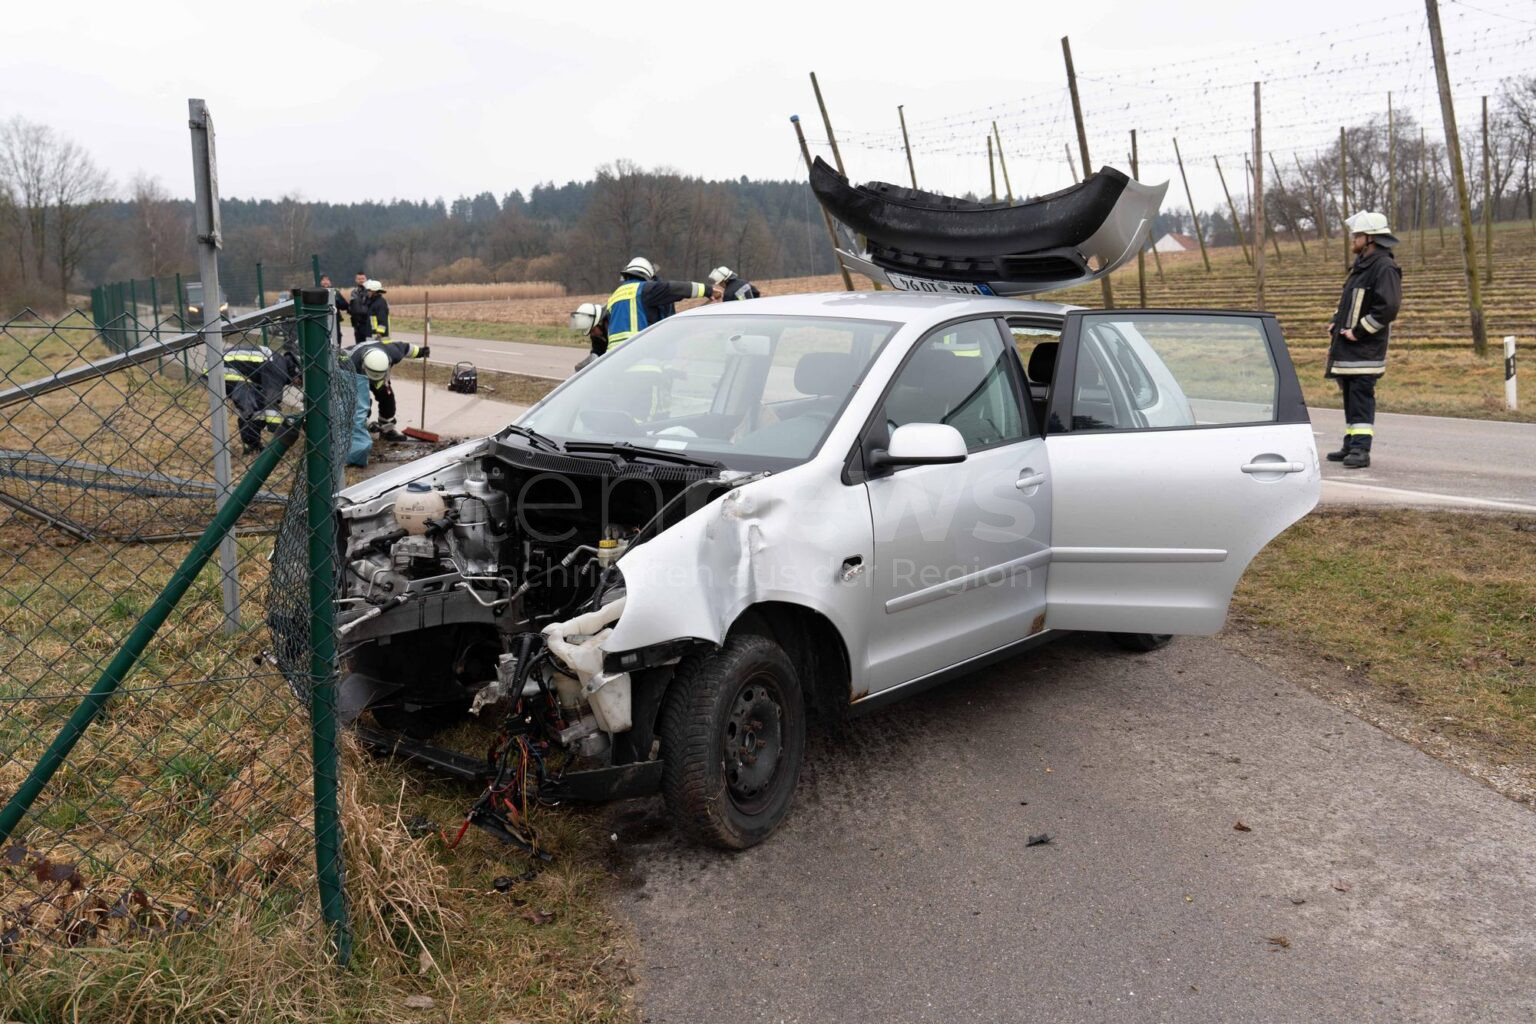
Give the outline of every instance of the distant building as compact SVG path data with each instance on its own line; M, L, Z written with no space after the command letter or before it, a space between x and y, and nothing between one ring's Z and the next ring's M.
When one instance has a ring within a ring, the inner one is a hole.
M1193 237L1188 235L1175 233L1166 233L1154 243L1154 249L1161 253L1170 253L1194 251L1199 247L1198 241Z

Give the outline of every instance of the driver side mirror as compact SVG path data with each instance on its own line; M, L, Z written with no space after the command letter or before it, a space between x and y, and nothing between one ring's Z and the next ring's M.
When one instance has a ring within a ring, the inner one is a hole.
M907 466L961 463L967 458L966 442L958 430L948 424L925 423L910 423L898 427L891 435L888 448L872 450L869 457L870 471L876 474Z

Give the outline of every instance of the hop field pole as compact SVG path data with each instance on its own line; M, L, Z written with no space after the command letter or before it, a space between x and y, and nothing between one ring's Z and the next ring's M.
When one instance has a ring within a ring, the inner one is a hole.
M1091 173L1092 165L1070 46L1069 37L1063 36L1061 40L1070 95L1077 132L1084 177ZM1104 308L1109 309L1114 308L1113 292L1110 276L1107 272L1100 279Z
M1441 28L1437 0L1426 0L1426 9L1445 134L1445 143L1460 215L1460 229L1468 294L1469 318L1474 350L1479 357L1487 356L1487 338L1480 281L1478 277L1469 198L1458 133Z
M1228 188L1218 157L1212 157L1228 204L1234 229L1241 247L1245 262L1252 266L1254 262L1249 250L1242 222Z
M1281 209L1282 215L1288 228L1299 243L1303 257L1307 257L1307 249L1303 235L1291 212L1289 203L1283 203ZM1273 151L1268 152L1271 167L1275 176L1276 190L1288 196L1288 190L1284 185Z
M1283 262L1282 252L1278 244L1278 237L1266 206L1261 212L1264 235L1269 241L1273 249L1276 262ZM1255 177L1255 170L1252 160L1245 155L1245 172L1249 186L1251 204L1252 185Z
M203 100L194 98L188 100L196 201L196 235L204 300L201 332L205 351L205 378L208 389L214 477L218 493L217 506L222 511L230 498L231 466L223 376L222 322L219 312L218 250L221 246L213 121ZM240 602L236 544L232 532L220 539L219 554L225 632L233 633L240 628Z
M1009 206L1013 206L1014 198L1011 188L1011 184L998 128L995 119L992 123L992 131L996 141L998 163L1003 176L1007 201Z
M1263 246L1263 234L1265 227L1263 181L1261 103L1261 83L1256 81L1254 85L1254 113L1252 179L1253 198L1252 205L1253 228L1255 241L1254 248L1254 262L1256 282L1257 308L1262 310L1265 305L1265 256ZM1279 262L1278 242L1276 239L1276 257Z
M840 152L827 108L821 91L816 73L812 71L809 75L813 90L838 172L846 178L847 174ZM823 209L831 238L834 252L834 260L841 271L847 291L853 291L851 277L836 255L837 249L837 240L831 217ZM799 125L798 114L791 118L796 124L801 144L802 152L805 156L809 175L811 167L808 148ZM856 235L859 246L867 249L867 242L863 235ZM882 290L880 283L874 283L875 290Z
M1419 261L1422 268L1425 264L1424 236L1426 232L1424 221L1425 212L1424 207L1425 192L1424 185L1425 159L1425 135L1421 127L1420 138L1418 172L1416 178L1416 205L1415 218L1416 238Z
M333 480L335 456L332 443L332 374L336 365L330 345L329 291L296 289L293 293L304 371L305 416L304 421L309 584L311 720L314 790L314 816L317 880L322 912L340 965L347 966L352 954L342 873L342 843L339 807L339 761L335 712L336 649L335 608L338 565L335 541Z
M992 135L987 135L987 152L989 168L989 177L991 202L995 204L997 200L996 181L996 172L994 160Z
M845 290L851 292L855 290L849 272L837 255L838 245L836 230L831 217L824 206L822 206L823 217L831 246L834 262L841 274L845 286ZM802 156L809 174L812 167L812 161L799 116L791 115L790 119L795 131Z
M1069 168L1070 178L1074 183L1083 180L1078 173L1075 161L1072 155L1070 143L1064 143L1064 150Z
M898 112L906 157L909 168L909 172L912 188L917 190L917 184L912 152L904 116L904 105L898 105Z
M1209 274L1212 268L1209 259L1197 210L1192 198L1192 194L1176 137L1173 137L1173 144L1176 157L1190 210L1196 236L1200 249L1205 269Z
M1147 308L1147 298L1145 264L1145 246L1138 249L1137 260L1138 299L1141 308ZM1139 156L1136 129L1131 129L1130 134L1131 149L1130 158L1132 177L1139 181Z
M1483 280L1485 284L1492 284L1492 251L1493 201L1491 189L1488 102L1488 98L1485 94L1482 98L1482 152L1483 174L1483 219L1484 253Z

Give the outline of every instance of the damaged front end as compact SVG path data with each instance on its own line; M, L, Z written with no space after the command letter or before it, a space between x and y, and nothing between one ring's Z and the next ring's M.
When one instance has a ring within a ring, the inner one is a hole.
M345 569L338 623L346 667L338 692L338 713L374 749L422 761L461 778L487 784L468 819L524 849L536 848L525 819L529 800L605 800L654 792L662 778L656 722L671 666L701 640L682 638L609 657L604 645L626 606L622 556L751 477L710 463L655 459L638 452L569 452L545 445L513 427L501 435L451 449L342 491L339 512ZM429 741L468 715L494 726L498 735L484 758L467 755Z

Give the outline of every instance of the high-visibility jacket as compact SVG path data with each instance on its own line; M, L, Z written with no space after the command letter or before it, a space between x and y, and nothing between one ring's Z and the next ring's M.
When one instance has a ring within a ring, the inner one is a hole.
M273 350L267 346L250 340L243 339L232 344L223 354L223 378L227 385L231 385L255 378L259 368L273 358Z
M1330 345L1325 373L1328 378L1343 376L1379 376L1384 374L1391 324L1398 314L1401 301L1401 271L1389 249L1379 246L1357 258L1344 285L1339 306L1330 327ZM1343 337L1344 330L1353 331L1354 340Z
M389 358L392 367L404 359L424 357L428 347L407 342L392 342L378 338L370 338L369 340L352 348L345 356L353 373L364 375L364 358L368 352L375 348L383 350Z
M370 338L389 340L389 306L383 294L379 293L372 296L368 301L367 307L368 327Z
M707 285L697 282L674 282L625 278L607 301L604 319L607 333L606 350L616 348L650 325L675 313L675 303L680 300L705 297L708 293Z

